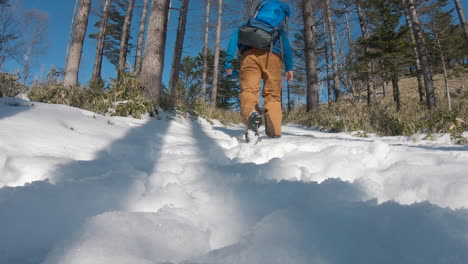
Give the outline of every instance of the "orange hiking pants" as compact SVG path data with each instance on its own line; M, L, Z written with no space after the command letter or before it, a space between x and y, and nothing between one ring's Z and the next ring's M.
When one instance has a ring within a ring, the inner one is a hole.
M281 136L282 113L281 102L282 76L282 72L283 64L280 56L275 53L271 53L267 50L251 49L243 53L240 71L241 92L240 97L242 119L246 125L251 112L260 109L259 104L260 81L263 80L264 84L262 95L264 102L264 109L266 132L267 136Z

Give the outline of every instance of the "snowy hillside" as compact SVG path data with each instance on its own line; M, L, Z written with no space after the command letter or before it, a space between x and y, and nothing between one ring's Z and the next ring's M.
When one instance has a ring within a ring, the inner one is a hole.
M11 106L0 103L0 264L96 264L107 263L118 264L183 263L187 264L318 263L325 264L362 263L468 263L468 147L453 145L447 136L434 141L425 141L417 137L375 137L363 138L344 133L330 134L291 125L285 126L283 137L275 140L264 139L257 145L242 144L235 138L242 134L242 126L212 125L204 119L184 118L164 115L159 119L140 120L118 117L107 117L67 106L42 104Z

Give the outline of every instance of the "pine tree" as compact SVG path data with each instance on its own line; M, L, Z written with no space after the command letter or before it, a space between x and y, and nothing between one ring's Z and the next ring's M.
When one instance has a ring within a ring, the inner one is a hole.
M394 100L399 111L401 104L399 86L398 82L403 70L408 64L410 60L408 45L405 40L405 36L407 32L406 28L399 27L401 17L403 16L401 2L398 0L391 0L383 2L376 0L369 0L366 4L366 8L367 16L374 22L373 26L373 31L367 39L362 39L360 42L366 46L366 57L373 58L380 62L382 68L381 73L384 79L389 78L392 83Z
M114 65L117 71L118 71L120 56L121 47L121 43L125 19L125 14L123 14L129 7L129 2L126 0L112 0L110 8L109 13L108 23L105 32L106 32L104 45L103 54L107 61ZM127 42L127 51L131 51L134 47L130 41L132 39L130 35ZM94 33L88 36L93 39L98 39L98 34ZM99 27L101 23L101 19L95 22L94 26Z
M367 92L367 105L370 105L372 102L372 96L374 92L373 73L373 68L374 68L372 60L366 59L366 79L365 77ZM366 24L366 20L363 9L362 8L362 1L360 0L354 0L357 12L362 38L367 39L369 36L369 30ZM365 47L365 53L368 53L368 47Z
M119 58L118 71L119 74L125 71L126 67L128 49L128 45L130 34L131 22L133 14L134 4L134 0L129 0L128 3L126 14L124 18L124 20L120 42Z
M110 5L111 4L111 0L106 0L103 8L98 37L98 43L97 45L95 58L93 71L92 80L93 83L97 83L101 81L101 76L102 62L103 56L106 31L108 21Z
M145 32L147 16L148 6L148 0L144 0L144 3L141 17L140 21L139 30L138 41L136 55L134 69L136 74L139 74L141 70L142 61L143 45Z
M433 87L433 78L431 66L429 61L428 54L421 24L418 17L414 2L414 0L407 0L405 8L407 8L410 14L412 23L414 27L414 36L416 41L416 45L418 52L421 64L421 68L423 76L426 93L426 103L429 109L434 109L436 106L436 98L435 93Z
M170 92L173 103L177 106L178 104L178 91L177 86L179 77L180 63L182 55L183 46L184 42L186 25L188 9L189 4L189 0L182 0L182 5L180 9L179 21L178 26L176 40L174 48L173 58L171 72L169 87Z
M414 28L411 19L410 15L407 8L404 8L405 19L407 26L410 31L410 35L411 41L414 46L413 50L416 66L416 75L418 83L418 90L419 94L420 102L424 102L424 87L423 80L421 74L421 66L419 58L420 57L416 45L416 41L414 35ZM405 0L402 0L403 7L405 4Z

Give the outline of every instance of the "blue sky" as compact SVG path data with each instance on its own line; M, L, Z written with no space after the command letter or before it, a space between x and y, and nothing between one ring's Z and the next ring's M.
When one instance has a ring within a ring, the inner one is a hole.
M44 78L49 70L54 66L64 68L68 37L70 30L70 26L75 0L17 0L20 12L33 8L49 14L49 29L48 33L49 47L47 53L38 59L38 64L34 65L32 78ZM201 51L203 43L204 7L204 1L198 0L191 0L183 55L195 55ZM79 74L79 81L83 84L87 83L91 77L95 55L96 41L86 37ZM167 84L170 72L169 68L172 62L173 45L177 28L178 13L175 11L171 11L171 18L169 26L165 60L165 68L163 76L163 82ZM223 22L231 20L238 14L239 4L238 0L225 0L231 12L226 12L224 18ZM133 42L136 43L139 20L141 8L136 8L133 18L131 33L134 37ZM104 60L103 65L103 79L108 80L112 77L115 77L115 71L114 66ZM98 31L93 25L97 17L91 14L88 26L87 35ZM225 48L227 40L234 29L232 27L224 32L223 31L222 43ZM468 14L468 4L467 0L461 0L464 7L465 14ZM12 71L18 67L11 63L7 65L7 70ZM93 0L93 7L97 9L101 0ZM216 14L212 14L211 24L216 23ZM174 7L181 5L179 0L173 0ZM142 6L143 0L136 0L136 6ZM134 52L128 60L133 64ZM211 41L212 47L214 40L214 32L212 32Z
M36 0L18 0L20 12L32 8L33 8L49 14L49 29L48 33L49 45L47 53L38 59L39 63L34 66L33 73L33 77L45 78L48 71L54 66L64 68L70 26L75 0L48 0L44 1ZM201 51L203 44L203 33L204 13L205 11L203 1L197 0L191 0L188 22L183 55L194 55ZM87 37L85 40L79 74L79 82L86 83L91 79L96 48L96 41ZM178 11L171 11L171 21L169 27L165 60L165 68L163 82L167 83L170 74L169 67L172 62L173 45L177 28ZM136 8L133 18L131 33L133 37L133 41L136 45L141 8ZM102 76L105 81L115 76L115 67L104 59L103 66ZM91 14L86 35L99 31L93 25L96 20L95 16ZM12 63L7 64L8 70L13 70L18 67ZM136 0L135 5L142 7L143 1L141 0ZM93 7L97 8L100 0L93 0ZM134 51L129 59L131 64L133 64L135 54ZM173 1L175 8L180 5L178 0ZM229 30L222 35L229 35L231 30ZM214 15L211 23L215 23L215 19ZM227 40L223 36L223 45Z

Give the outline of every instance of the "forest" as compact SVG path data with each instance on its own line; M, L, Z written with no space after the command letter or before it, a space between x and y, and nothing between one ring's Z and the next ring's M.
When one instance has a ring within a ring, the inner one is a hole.
M67 52L64 56L65 66L51 67L45 79L32 79L31 74L35 58L44 53L48 17L34 9L19 14L14 0L1 0L0 5L0 96L15 96L26 95L33 101L68 105L103 114L139 117L147 115L157 116L159 111L175 111L182 114L191 113L226 122L239 122L239 77L226 75L224 67L226 48L223 41L234 28L239 26L251 16L260 0L79 0L73 1ZM383 135L408 135L416 133L449 133L462 144L468 143L460 134L468 130L468 28L461 0L284 0L292 9L286 31L294 51L295 79L290 83L284 82L282 102L285 121L333 132L359 131L364 138L368 132ZM79 75L84 43L91 40L96 44L92 79L80 82ZM203 49L194 53L186 51L188 33L197 35ZM115 67L115 77L103 79L102 68L104 59ZM22 67L20 71L7 71L4 65L13 60ZM176 31L174 43L167 43L168 30ZM187 25L200 24L198 32L187 32ZM233 64L238 70L239 62L238 57ZM169 76L168 82L163 82L163 74ZM198 2L199 9L188 8ZM170 63L164 63L168 55Z

